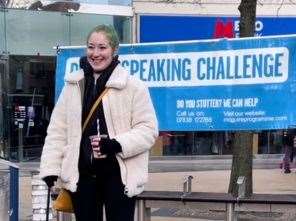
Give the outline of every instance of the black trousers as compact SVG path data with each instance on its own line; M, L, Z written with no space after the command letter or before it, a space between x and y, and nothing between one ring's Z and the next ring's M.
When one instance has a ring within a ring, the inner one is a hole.
M78 184L77 192L71 193L76 221L103 221L103 207L104 205L107 221L134 221L135 201L135 197L131 198L127 197L124 193L124 186L122 183L119 170L115 174L113 170L111 173L106 174L104 172L95 176L81 175Z

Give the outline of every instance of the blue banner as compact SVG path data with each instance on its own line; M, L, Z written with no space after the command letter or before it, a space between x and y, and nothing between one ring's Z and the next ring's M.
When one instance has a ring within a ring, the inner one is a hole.
M162 15L140 15L140 23L139 38L140 42L159 42L168 41L189 40L206 39L228 37L239 37L239 16L202 16ZM296 17L273 16L257 16L255 26L255 36L266 36L277 35L296 34ZM150 34L155 32L157 29L157 34Z
M296 126L296 70L296 35L280 36L239 39L223 39L168 43L152 43L128 45L121 45L119 52L121 63L129 72L144 81L149 87L159 122L160 130L185 131L247 130L280 129ZM57 57L56 88L57 96L60 92L63 82L64 72L71 72L78 69L79 59L85 52L83 48L69 48L61 50Z

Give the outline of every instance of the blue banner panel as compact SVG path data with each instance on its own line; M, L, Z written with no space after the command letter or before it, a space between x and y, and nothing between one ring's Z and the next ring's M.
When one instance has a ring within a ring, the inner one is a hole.
M230 17L222 16L224 17L210 16L185 16L177 15L167 16L159 15L161 16L149 15L140 15L140 29L139 42L158 42L169 41L188 40L209 39L217 37L239 37L239 17L235 16ZM296 34L296 17L283 17L279 16L273 17L263 17L257 16L255 26L255 36L268 36L275 35ZM150 34L155 33L157 34Z
M247 130L280 129L296 126L296 114L295 110L296 104L296 58L296 35L289 36L280 36L238 39L223 39L166 43L152 43L128 45L122 45L119 50L121 65L127 69L131 75L135 75L146 83L149 88L159 121L160 130L185 131ZM64 73L78 69L79 57L84 54L84 49L68 49L62 49L58 56L57 75L57 94L61 91Z

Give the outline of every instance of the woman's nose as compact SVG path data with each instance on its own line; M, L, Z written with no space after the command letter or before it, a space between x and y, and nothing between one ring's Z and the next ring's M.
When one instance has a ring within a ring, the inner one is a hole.
M93 55L97 56L100 55L100 51L101 52L99 48L95 47L97 48L94 48Z

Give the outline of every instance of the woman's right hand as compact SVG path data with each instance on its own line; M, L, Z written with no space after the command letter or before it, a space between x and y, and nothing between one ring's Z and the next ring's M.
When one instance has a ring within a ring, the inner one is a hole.
M59 176L47 176L43 178L44 183L45 182L49 189L53 186L54 186L54 182L56 182L58 177Z

